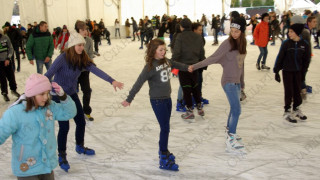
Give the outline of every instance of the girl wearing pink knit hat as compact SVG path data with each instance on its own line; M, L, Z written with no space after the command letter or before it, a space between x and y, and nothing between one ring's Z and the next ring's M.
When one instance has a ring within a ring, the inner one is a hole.
M67 121L75 116L76 112L76 107L74 102L64 91L58 84L54 82L51 84L48 78L40 74L32 74L26 81L25 93L13 104L8 109L0 120L0 145L4 143L9 136L12 135L12 170L14 175L18 177L18 179L37 179L40 177L44 179L54 179L53 169L58 165L58 160L56 154L57 145L55 135L55 129L54 120ZM61 101L61 103L57 103L51 100L49 91L53 89Z

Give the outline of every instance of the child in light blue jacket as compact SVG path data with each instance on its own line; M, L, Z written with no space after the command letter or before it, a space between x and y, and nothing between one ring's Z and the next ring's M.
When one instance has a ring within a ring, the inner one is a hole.
M3 144L10 135L12 135L12 166L13 174L19 178L17 179L44 177L44 179L54 179L53 170L58 164L57 153L56 155L57 146L55 132L55 124L54 120L62 120L67 121L76 115L76 107L74 102L70 97L66 95L61 87L57 83L53 82L52 85L47 77L40 74L33 74L27 79L26 84L25 93L12 105L8 109L0 120L0 144ZM61 103L56 103L50 99L50 91L52 87L61 100Z

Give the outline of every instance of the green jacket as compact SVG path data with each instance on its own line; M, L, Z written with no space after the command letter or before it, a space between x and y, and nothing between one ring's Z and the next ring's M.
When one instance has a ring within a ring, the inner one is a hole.
M35 56L36 61L37 60L45 60L46 57L52 57L54 49L53 39L50 32L49 31L45 32L40 32L39 26L36 27L36 28L30 36L27 43L26 48L26 52L29 60L33 60Z

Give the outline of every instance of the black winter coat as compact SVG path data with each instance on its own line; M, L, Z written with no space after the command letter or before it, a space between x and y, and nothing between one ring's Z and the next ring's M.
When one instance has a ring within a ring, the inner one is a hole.
M275 72L273 73L277 73L281 70L285 71L294 72L300 71L304 74L307 70L309 66L310 62L310 55L311 57L310 49L308 43L304 40L300 40L296 42L290 39L286 39L282 44L277 57L273 71Z

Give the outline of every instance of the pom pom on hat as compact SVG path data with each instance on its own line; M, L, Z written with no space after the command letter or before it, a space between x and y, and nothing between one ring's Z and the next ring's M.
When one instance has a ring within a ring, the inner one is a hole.
M73 32L70 32L70 36L68 42L68 48L74 46L78 44L85 44L86 41L85 40L82 35L81 35L75 31L71 31Z
M27 79L25 89L25 93L26 97L32 97L39 94L43 93L43 92L51 90L51 84L49 80L46 76L39 74L35 73L37 74L33 74Z

